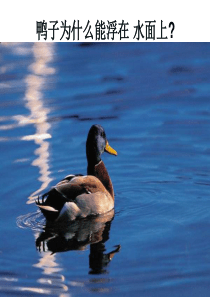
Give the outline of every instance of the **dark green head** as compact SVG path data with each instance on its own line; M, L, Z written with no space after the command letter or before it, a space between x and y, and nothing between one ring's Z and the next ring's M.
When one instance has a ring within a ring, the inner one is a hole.
M99 163L101 159L101 154L105 151L111 154L116 155L117 155L117 152L109 146L109 144L107 140L105 132L102 126L98 125L93 125L90 129L88 135L86 143L86 152L88 163L89 164L95 165Z

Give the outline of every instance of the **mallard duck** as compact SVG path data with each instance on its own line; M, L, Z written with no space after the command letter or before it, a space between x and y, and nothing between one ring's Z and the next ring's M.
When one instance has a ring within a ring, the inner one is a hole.
M83 218L92 215L104 214L114 208L114 192L111 180L107 170L101 158L101 155L104 151L116 156L117 152L109 145L105 132L102 126L98 125L93 125L90 129L88 134L86 143L87 171L87 175L84 176L80 174L67 176L56 185L48 192L42 196L42 200L38 199L36 203L48 221L54 221L66 215L70 220L74 220L77 218Z

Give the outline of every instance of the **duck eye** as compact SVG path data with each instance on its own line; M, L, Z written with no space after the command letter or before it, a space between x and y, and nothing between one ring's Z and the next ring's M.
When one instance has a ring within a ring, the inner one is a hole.
M101 136L104 137L105 137L105 132L103 132L105 131L101 132Z

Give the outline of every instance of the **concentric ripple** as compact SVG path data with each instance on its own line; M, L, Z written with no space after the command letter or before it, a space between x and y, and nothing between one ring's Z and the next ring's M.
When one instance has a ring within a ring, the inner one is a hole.
M16 221L18 227L24 229L30 228L31 229L35 231L42 231L45 224L45 220L41 214L40 210L35 212L29 213L28 214L19 216Z

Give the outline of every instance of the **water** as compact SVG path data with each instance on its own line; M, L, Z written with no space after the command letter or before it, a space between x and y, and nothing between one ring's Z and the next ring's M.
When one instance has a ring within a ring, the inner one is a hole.
M209 138L210 124L210 101L209 96L210 70L210 45L206 43L154 43L70 44L31 43L27 44L0 44L0 160L1 164L0 251L0 296L87 296L92 295L153 296L209 296L210 252L209 226L210 148ZM117 158L104 153L103 158L112 179L116 198L115 215L103 218L88 220L63 226L51 226L45 230L45 220L35 206L35 198L70 173L86 173L85 141L90 126L96 123L104 126L109 142L118 152Z

